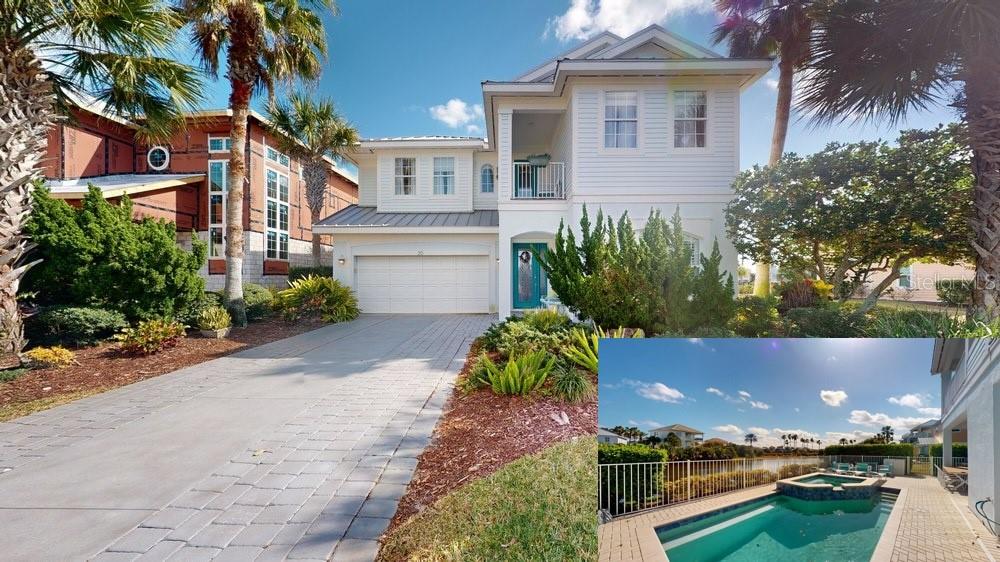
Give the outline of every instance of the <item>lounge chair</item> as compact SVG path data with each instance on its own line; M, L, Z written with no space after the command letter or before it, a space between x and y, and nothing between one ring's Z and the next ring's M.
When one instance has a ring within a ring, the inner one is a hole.
M837 463L834 472L838 474L846 474L852 472L852 466L848 463Z
M889 477L893 477L892 470L892 466L884 464L878 466L877 470L877 474L881 476Z
M860 476L867 476L870 470L868 463L859 462L855 466L853 473Z

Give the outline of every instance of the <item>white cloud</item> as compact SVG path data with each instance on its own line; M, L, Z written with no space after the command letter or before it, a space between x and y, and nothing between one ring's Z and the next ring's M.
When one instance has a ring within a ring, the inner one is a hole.
M829 406L835 407L839 407L848 397L847 393L841 390L821 390L820 397L823 402Z
M828 357L827 357L826 361L829 362L834 362L838 361L838 360L837 356L832 355Z
M678 390L658 382L650 383L628 379L624 379L623 383L636 389L636 393L640 396L647 399L669 403L678 403L685 398L684 394Z
M903 416L897 417L892 416L882 413L872 413L866 410L852 410L850 416L847 420L849 423L877 428L888 425L898 432L904 432L915 426L928 420L928 417L907 417Z
M706 387L706 392L716 395L731 403L739 404L746 403L750 404L752 408L765 410L770 409L770 405L761 401L753 400L751 399L751 395L748 391L740 390L738 392L739 397L734 397L714 387ZM737 411L744 412L743 408Z
M482 133L482 128L478 125L472 124L466 125L466 131L471 135L476 135Z
M797 406L796 408L794 408L795 413L796 412L800 412L800 410Z
M941 414L941 409L934 407L923 407L916 410L925 415L932 416L936 418L940 418Z
M460 99L454 98L442 105L437 105L429 108L430 113L433 118L453 128L469 125L473 121L483 118L484 114L482 105L478 104L471 105Z
M777 91L778 85L778 79L769 78L765 80L765 82L766 86L770 89L774 91Z
M887 401L893 404L914 408L918 408L924 406L921 395L909 393L898 397L890 397Z
M712 387L708 387L707 389L706 387L706 392L717 395L718 396L723 397L727 396L722 391L716 388Z
M744 399L748 399L752 396L751 395L750 393L744 390L741 390L737 393Z
M649 429L653 429L664 426L663 424L657 421L653 420L634 420L630 419L628 422L629 426L631 426Z
M750 400L750 404L752 408L765 410L770 409L770 405L763 402L754 400Z
M748 427L748 431L756 434L760 438L769 436L770 432L767 428L759 427Z
M712 429L717 432L739 436L743 436L744 432L740 427L732 424L727 424L713 427Z
M620 36L626 36L655 23L664 24L668 19L692 12L710 13L713 8L713 0L570 0L570 5L564 13L549 20L546 27L546 35L551 32L561 41L584 40L594 36L604 31L610 31Z

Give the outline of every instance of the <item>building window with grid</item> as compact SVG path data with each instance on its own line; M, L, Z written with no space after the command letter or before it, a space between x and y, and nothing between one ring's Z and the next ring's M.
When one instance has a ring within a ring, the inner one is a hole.
M231 149L231 141L230 137L220 137L208 136L209 153L218 153L229 152Z
M267 169L266 174L266 259L288 260L289 234L289 185L288 176L271 169Z
M702 148L706 146L707 136L707 91L676 91L674 95L674 147L679 148Z
M209 161L209 192L208 196L209 216L209 258L224 258L224 240L225 218L227 187L229 167L229 161Z
M436 195L450 195L455 193L455 172L454 165L455 159L452 157L435 157L433 160L433 193Z
M636 91L611 91L605 93L604 122L604 148L637 148L638 130L638 95Z
M395 195L411 195L415 194L416 180L416 162L415 158L395 158Z
M684 244L687 250L691 251L690 265L695 268L701 268L701 257L699 240L691 237L685 237Z
M900 288L909 289L913 287L912 278L912 265L906 265L901 268L899 276L897 283Z
M494 167L490 164L484 164L481 168L481 179L480 183L481 193L494 193Z
M266 147L266 155L267 159L273 162L280 164L281 166L288 167L290 162L289 158L286 154L282 153L271 147Z

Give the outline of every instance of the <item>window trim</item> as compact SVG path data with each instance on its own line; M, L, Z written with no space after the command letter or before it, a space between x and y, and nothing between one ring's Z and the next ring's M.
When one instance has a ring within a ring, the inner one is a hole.
M701 252L701 238L698 237L684 231L683 235L685 247L689 244L691 245L692 253L690 264L692 268L700 269L701 265L701 258L703 254Z
M264 146L264 156L266 161L285 168L290 171L292 161L289 156L275 148L266 144ZM278 158L271 158L271 152L276 154ZM281 159L283 158L286 162L282 163Z
M149 169L155 171L164 171L168 169L170 164L171 156L169 148L165 145L154 145L147 150L147 155L146 159ZM153 151L158 149L163 151L166 157L162 166L158 167L154 166L150 158Z
M228 135L215 135L209 134L207 144L209 153L214 154L229 153L231 150L231 137ZM210 147L213 140L219 140L219 139L223 140L223 144L224 148L220 150L214 150ZM229 148L224 147L227 143L226 140L230 146Z
M432 187L431 192L434 197L449 197L457 195L456 176L456 158L453 156L434 156L432 159ZM438 192L438 188L437 181L439 177L441 178L450 177L451 179L449 192ZM447 161L451 161L450 171L446 170L439 173L438 168L438 161Z
M685 153L692 153L709 152L712 146L713 104L714 99L713 92L710 88L701 88L697 86L671 88L668 92L668 113L670 121L668 145L671 151ZM680 120L685 121L694 121L703 119L705 123L705 145L701 147L676 147L677 120L676 113L676 95L681 92L705 92L705 118L685 118Z
M226 237L225 233L226 223L226 214L228 202L228 173L229 159L209 159L207 166L207 179L208 183L207 195L208 207L206 213L207 214L208 226L207 236L208 240L208 259L224 259L226 248ZM217 223L212 223L211 204L211 200L213 193L211 186L211 168L214 163L220 163L222 166L223 174L222 207L221 222ZM212 255L212 245L211 234L213 228L219 228L222 232L222 236L221 255Z
M264 227L264 256L267 261L289 261L290 253L291 201L291 186L289 174L270 166L265 166L265 180L264 184L265 190ZM274 172L277 177L277 197L272 197L268 194L267 181L268 172ZM277 207L276 228L271 228L268 224L268 203L274 201ZM276 233L275 257L269 256L268 239L268 234L272 231ZM288 190L287 201L281 201L280 196L280 177L285 177ZM281 205L287 207L286 215L288 219L288 227L285 231L281 229ZM286 240L285 257L281 258L281 234L285 234Z
M495 166L489 162L481 164L479 172L479 194L495 194L495 187L496 181L495 170ZM484 173L488 167L489 169L489 175L490 179L489 184L490 189L487 191L483 188L485 187L483 181Z
M598 152L611 155L618 154L633 155L641 152L644 147L644 113L643 109L645 97L644 90L638 87L630 88L626 86L622 88L607 89L601 90L598 117ZM609 93L632 93L636 93L636 147L605 147L605 131L607 100Z
M909 264L900 268L900 274L895 283L898 288L908 290L913 290L913 271L912 264ZM907 278L907 285L903 286L902 281L904 277Z
M399 197L409 197L416 196L417 192L417 158L406 156L395 156L393 159L393 176L394 180L393 185L393 195ZM400 175L398 163L402 160L408 160L412 161L412 169L410 174L406 174ZM401 190L401 186L398 181L401 178L412 178L412 189L410 193L406 193Z

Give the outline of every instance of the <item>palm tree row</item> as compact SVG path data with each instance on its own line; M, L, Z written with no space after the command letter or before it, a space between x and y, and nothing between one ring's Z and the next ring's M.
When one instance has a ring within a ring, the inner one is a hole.
M358 137L327 101L312 102L299 94L286 107L274 103L276 86L317 79L326 53L326 37L321 14L337 10L332 0L178 0L173 3L157 0L0 0L0 253L0 368L19 365L19 353L25 345L21 316L16 299L20 280L32 263L25 261L31 246L20 233L32 207L32 189L40 176L39 164L45 153L47 130L68 114L69 103L82 97L95 97L108 111L137 121L139 139L148 142L165 140L184 123L185 113L198 105L203 84L199 70L177 60L177 36L189 36L203 71L214 78L223 70L230 87L229 104L232 111L229 192L227 196L226 269L225 299L237 326L247 323L242 293L243 219L246 179L245 145L250 102L256 95L267 91L275 132L288 138L289 150L306 161L307 202L315 220L323 204L326 175L318 166L325 155L340 153ZM314 237L314 259L318 262L318 240Z

